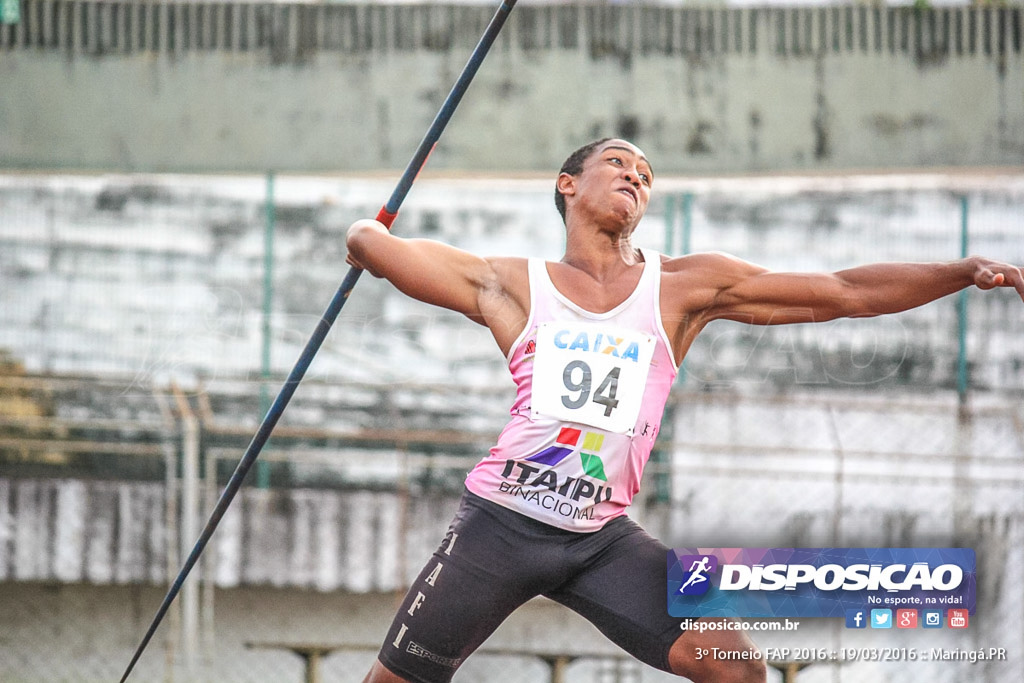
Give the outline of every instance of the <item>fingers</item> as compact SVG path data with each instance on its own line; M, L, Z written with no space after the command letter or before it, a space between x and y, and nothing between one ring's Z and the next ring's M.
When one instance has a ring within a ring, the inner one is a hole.
M986 290L998 287L1013 287L1024 301L1024 274L1021 269L1007 264L993 262L985 266L980 266L975 279L976 285L981 289Z
M1021 268L1016 268L1014 273L1011 276L1011 282L1008 284L1014 287L1024 302L1024 273Z
M346 263L350 266L357 269L366 271L368 273L372 276L379 279L382 276L371 269L366 267L353 257L350 252L346 257Z
M978 289L989 290L998 287L1013 287L1024 301L1024 275L1019 268L1008 263L1000 263L996 261L983 260L978 266L974 281Z
M979 265L974 275L974 283L979 289L986 290L990 289L994 287L994 277L995 273L986 265Z
M1024 273L1021 268L1014 267L1006 264L1004 271L995 273L993 277L993 286L1009 287L1013 287L1021 297L1024 302Z
M990 289L1001 285L1004 279L1003 273L997 273L985 268L979 275L979 282L978 286L983 289Z

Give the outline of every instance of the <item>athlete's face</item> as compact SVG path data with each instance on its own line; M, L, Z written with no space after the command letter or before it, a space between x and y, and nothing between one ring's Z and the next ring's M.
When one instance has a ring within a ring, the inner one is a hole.
M568 190L563 189L564 194L573 196L576 207L585 207L597 216L611 215L631 229L639 222L647 208L650 196L653 174L649 163L641 150L629 142L617 139L607 141L598 147L584 163L582 172L576 176L562 175L559 179L561 188L563 181Z

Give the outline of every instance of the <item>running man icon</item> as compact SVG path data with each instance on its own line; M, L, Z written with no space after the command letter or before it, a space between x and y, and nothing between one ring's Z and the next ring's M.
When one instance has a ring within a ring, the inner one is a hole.
M702 594L707 591L708 586L701 584L706 584L709 580L707 575L715 571L717 567L716 559L714 556L704 555L692 561L688 570L689 575L680 587L678 593L685 595L693 595Z

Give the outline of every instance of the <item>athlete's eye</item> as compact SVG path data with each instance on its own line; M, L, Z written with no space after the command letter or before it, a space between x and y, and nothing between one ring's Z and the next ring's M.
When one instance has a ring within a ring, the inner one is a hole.
M640 173L639 176L643 183L650 186L651 182L650 177L645 173Z

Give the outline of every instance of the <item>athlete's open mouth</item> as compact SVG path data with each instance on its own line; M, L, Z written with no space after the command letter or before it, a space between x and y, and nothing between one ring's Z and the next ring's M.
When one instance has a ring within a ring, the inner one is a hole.
M620 188L618 191L628 195L633 199L634 203L639 204L639 199L638 194L634 187Z

